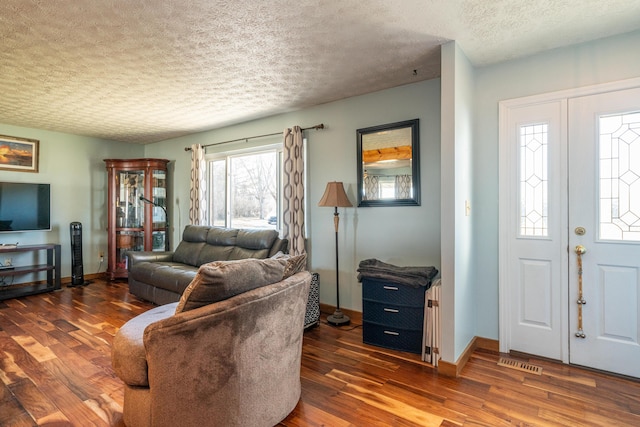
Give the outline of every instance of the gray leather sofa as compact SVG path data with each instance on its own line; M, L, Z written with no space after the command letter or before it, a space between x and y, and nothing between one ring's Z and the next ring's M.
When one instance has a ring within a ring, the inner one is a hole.
M288 253L288 239L279 239L277 230L251 229L238 229L208 226L187 225L184 230L182 239L174 252L153 252L149 251L129 252L128 273L129 290L133 295L159 305L167 304L178 301L184 291L196 274L200 265L214 261L225 261L252 258L262 259L270 257L280 251Z

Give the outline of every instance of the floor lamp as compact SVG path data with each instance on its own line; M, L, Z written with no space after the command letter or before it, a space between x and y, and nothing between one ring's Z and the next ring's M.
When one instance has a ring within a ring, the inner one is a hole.
M338 207L350 207L352 206L345 192L342 182L328 182L325 192L318 205L322 207L334 207L335 248L336 262L336 291L337 303L335 312L326 318L329 324L336 326L348 325L351 319L340 310L339 289L339 277L338 238L338 234L339 218Z

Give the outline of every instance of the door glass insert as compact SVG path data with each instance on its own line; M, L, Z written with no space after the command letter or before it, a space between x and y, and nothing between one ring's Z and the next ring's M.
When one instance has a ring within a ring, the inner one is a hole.
M544 237L548 236L548 127L547 123L520 126L519 138L520 144L520 201L520 220L519 235L524 236Z
M599 233L599 239L627 241L640 241L640 112L631 112L622 114L603 116L599 117L599 202L600 206Z

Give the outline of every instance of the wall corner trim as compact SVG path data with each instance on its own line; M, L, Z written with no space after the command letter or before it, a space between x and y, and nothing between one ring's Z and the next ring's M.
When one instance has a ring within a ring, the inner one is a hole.
M452 363L443 360L439 360L437 369L439 375L457 378L475 350L480 349L498 353L499 351L499 341L497 340L480 337L475 336L470 342L456 362Z

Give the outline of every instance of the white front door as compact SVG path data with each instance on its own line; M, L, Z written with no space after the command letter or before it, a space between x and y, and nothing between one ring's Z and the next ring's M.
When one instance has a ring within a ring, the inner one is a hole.
M569 99L569 241L570 255L569 282L570 362L577 364L640 378L640 88ZM576 247L585 252L580 257L576 252ZM582 262L582 273L578 270Z
M501 264L507 268L501 269L501 282L506 282L507 298L501 299L501 309L509 320L509 342L507 351L513 350L561 360L566 349L562 345L567 327L563 323L561 306L566 289L566 253L562 249L566 244L566 186L557 185L564 180L562 164L566 162L565 128L561 119L566 116L566 102L554 101L521 106L507 110L506 143L509 170L501 176L501 185L508 187L501 190L501 202L508 200L508 209L500 215L501 235L507 237L506 244L501 244Z
M501 103L500 150L500 350L504 352L514 350L640 378L640 88L606 91L596 89L590 92L552 94Z

